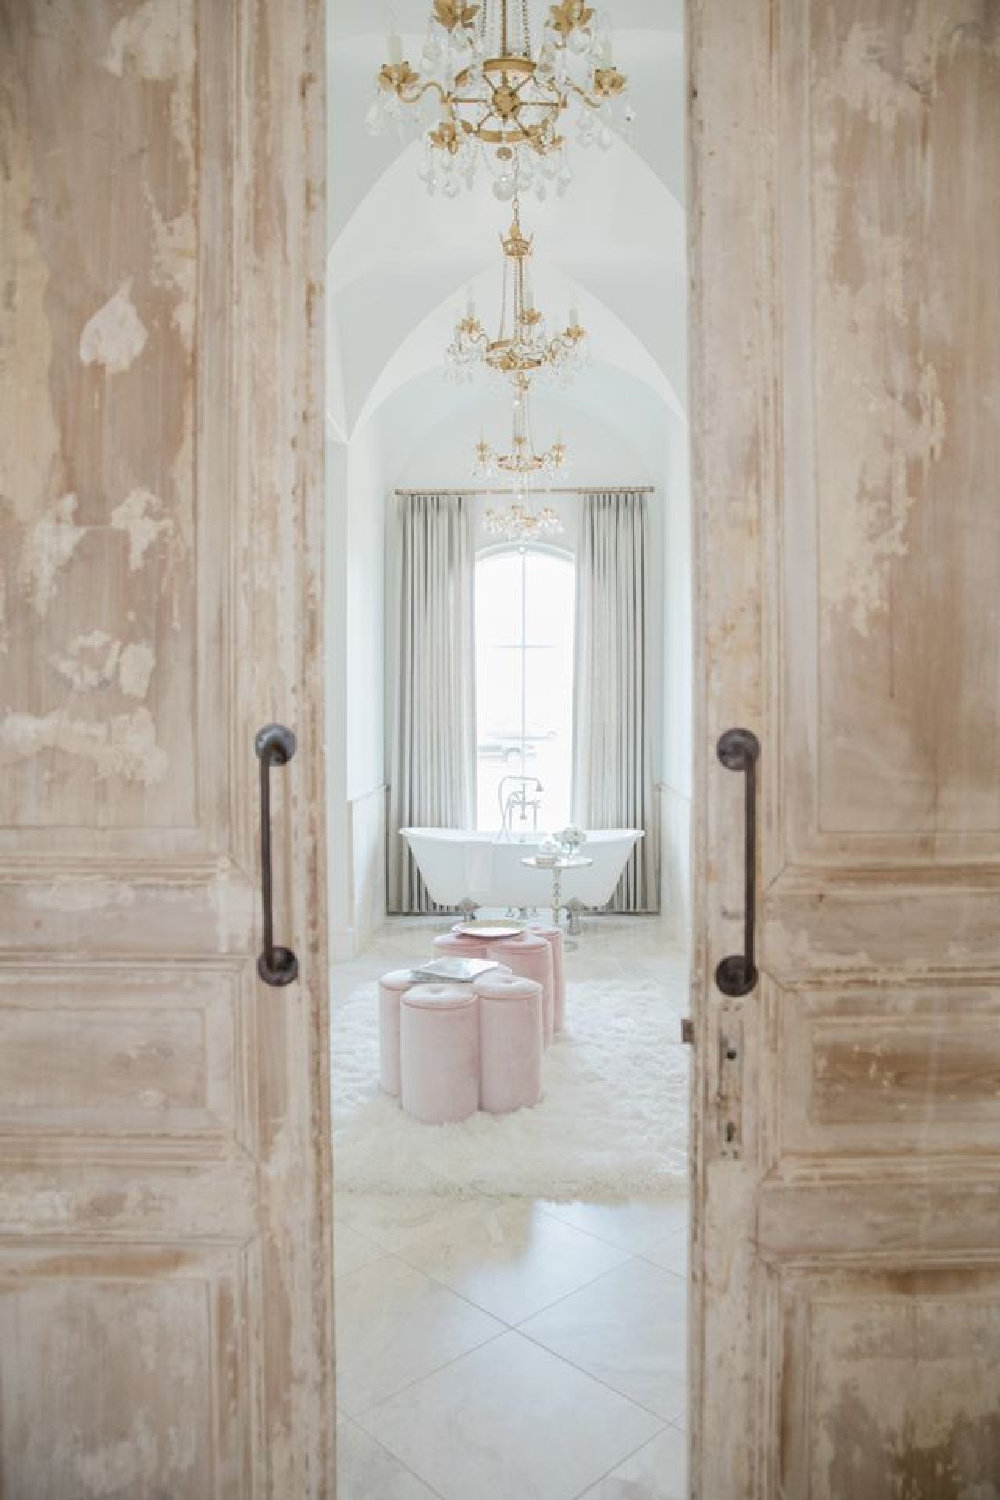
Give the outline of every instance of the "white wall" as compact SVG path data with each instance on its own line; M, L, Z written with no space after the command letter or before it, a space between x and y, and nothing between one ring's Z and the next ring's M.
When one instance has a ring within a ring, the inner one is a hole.
M383 705L381 691L385 652L384 621L386 489L377 425L371 421L353 436L349 445L347 537L346 623L348 706L346 765L346 794L352 801L384 784L384 758Z
M341 728L345 722L347 698L346 656L341 646L346 634L346 550L343 540L347 533L348 463L347 445L328 432L326 448L325 625L327 810L328 842L328 888L331 954L335 961L341 959L351 924L351 875L348 862L349 830L346 790L347 744Z
M332 946L335 958L342 961L359 951L384 918L384 813L385 793L383 684L385 652L385 538L386 492L377 424L372 421L356 432L349 442L328 442L327 617L327 750L329 762L330 903L333 916Z
M691 501L687 425L671 415L666 427L666 460L664 561L664 675L663 730L664 759L662 772L660 838L662 911L670 936L686 947L690 941L690 848L692 772L692 650L693 646Z

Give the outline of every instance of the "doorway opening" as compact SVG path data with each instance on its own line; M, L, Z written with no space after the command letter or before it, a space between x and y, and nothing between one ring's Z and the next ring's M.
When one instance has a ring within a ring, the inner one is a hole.
M386 10L365 0L328 0L327 672L340 1496L480 1494L487 1462L497 1498L682 1494L684 1481L687 1058L679 1024L687 1009L691 728L691 577L687 422L683 4L653 0L611 4L573 41L566 67L612 66L627 77L635 124L616 114L604 140L567 136L564 167L511 184L482 154L469 183L437 164L425 138L449 123L399 99L382 68L442 69L462 51L465 9L408 0ZM451 1000L414 975L428 962L469 960L512 968L516 998L503 1000L461 978ZM526 53L558 45L557 7L528 0ZM527 371L491 368L483 350L515 341L545 351ZM499 4L474 10L469 47L488 57L475 37ZM463 1094L473 1053L476 1098Z

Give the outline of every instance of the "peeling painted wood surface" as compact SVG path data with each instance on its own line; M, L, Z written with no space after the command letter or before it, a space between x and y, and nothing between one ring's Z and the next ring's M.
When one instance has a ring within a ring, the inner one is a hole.
M696 577L700 644L696 838L698 1055L706 1060L695 1099L692 1486L700 1500L990 1500L1000 1498L1000 921L1000 280L1000 9L990 0L748 0L691 0L690 17ZM711 982L716 962L740 946L742 842L740 793L714 759L717 736L737 723L753 728L762 742L759 868L761 984L743 1007L742 1153L734 1160L720 1134L718 1042L732 1016Z
M28 1497L325 1497L333 1494L333 1390L321 699L323 132L323 9L319 1L0 0L0 1032L0 1493ZM299 951L303 981L278 993L258 982L257 770L252 735L271 718L296 729L300 754L273 786L280 935Z

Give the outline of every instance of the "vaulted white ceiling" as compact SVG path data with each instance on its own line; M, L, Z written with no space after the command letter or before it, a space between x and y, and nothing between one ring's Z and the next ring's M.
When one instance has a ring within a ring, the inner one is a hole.
M423 146L370 135L364 122L386 46L386 7L377 0L332 0L329 67L330 178L328 292L328 416L332 430L345 439L377 412L392 413L393 426L425 431L429 398L437 425L469 406L470 396L443 379L443 355L471 285L484 321L497 309L501 260L499 237L510 223L511 207L496 200L485 172L472 191L453 200L430 196L417 175ZM593 360L582 395L562 398L577 409L588 404L641 449L651 413L666 408L682 414L686 405L683 141L684 92L681 0L604 0L613 22L615 61L628 75L637 117L632 139L607 151L577 149L573 155L574 180L564 198L522 202L521 224L535 239L535 291L538 304L560 323L573 302L591 333ZM419 58L431 0L395 0L407 56ZM539 31L548 4L530 0L531 23Z

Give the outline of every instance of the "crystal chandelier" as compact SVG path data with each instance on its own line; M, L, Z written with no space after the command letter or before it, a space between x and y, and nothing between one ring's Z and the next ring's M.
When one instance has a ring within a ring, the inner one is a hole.
M475 448L474 474L478 478L493 479L504 473L515 476L519 486L526 486L531 478L541 475L554 477L568 473L569 464L567 446L559 439L546 450L538 453L533 442L527 392L518 391L513 402L513 431L510 451L505 453L497 452L485 438L481 437Z
M559 535L563 532L564 528L555 510L549 505L537 511L528 508L520 496L508 506L500 510L489 508L483 520L487 533L499 540L523 543Z
M531 281L532 240L522 233L516 198L514 219L507 236L501 238L504 256L500 323L495 337L491 339L477 316L474 301L470 294L465 316L457 323L447 355L451 372L459 379L470 379L485 368L511 380L517 391L526 392L530 379L537 374L553 376L565 382L586 362L587 338L575 307L571 309L566 327L549 338L544 317L535 305Z
M456 0L434 0L420 72L404 58L401 35L393 29L388 38L389 57L379 73L377 95L367 120L376 134L392 123L405 139L410 121L425 135L426 155L421 174L431 192L440 187L448 197L471 185L481 156L493 175L493 191L502 201L530 188L542 199L553 183L562 194L573 177L565 153L567 123L575 120L578 143L610 148L616 132L624 135L633 120L625 76L612 64L610 25L582 0L564 0L550 7L537 57L533 51L526 0L483 0L482 5Z

